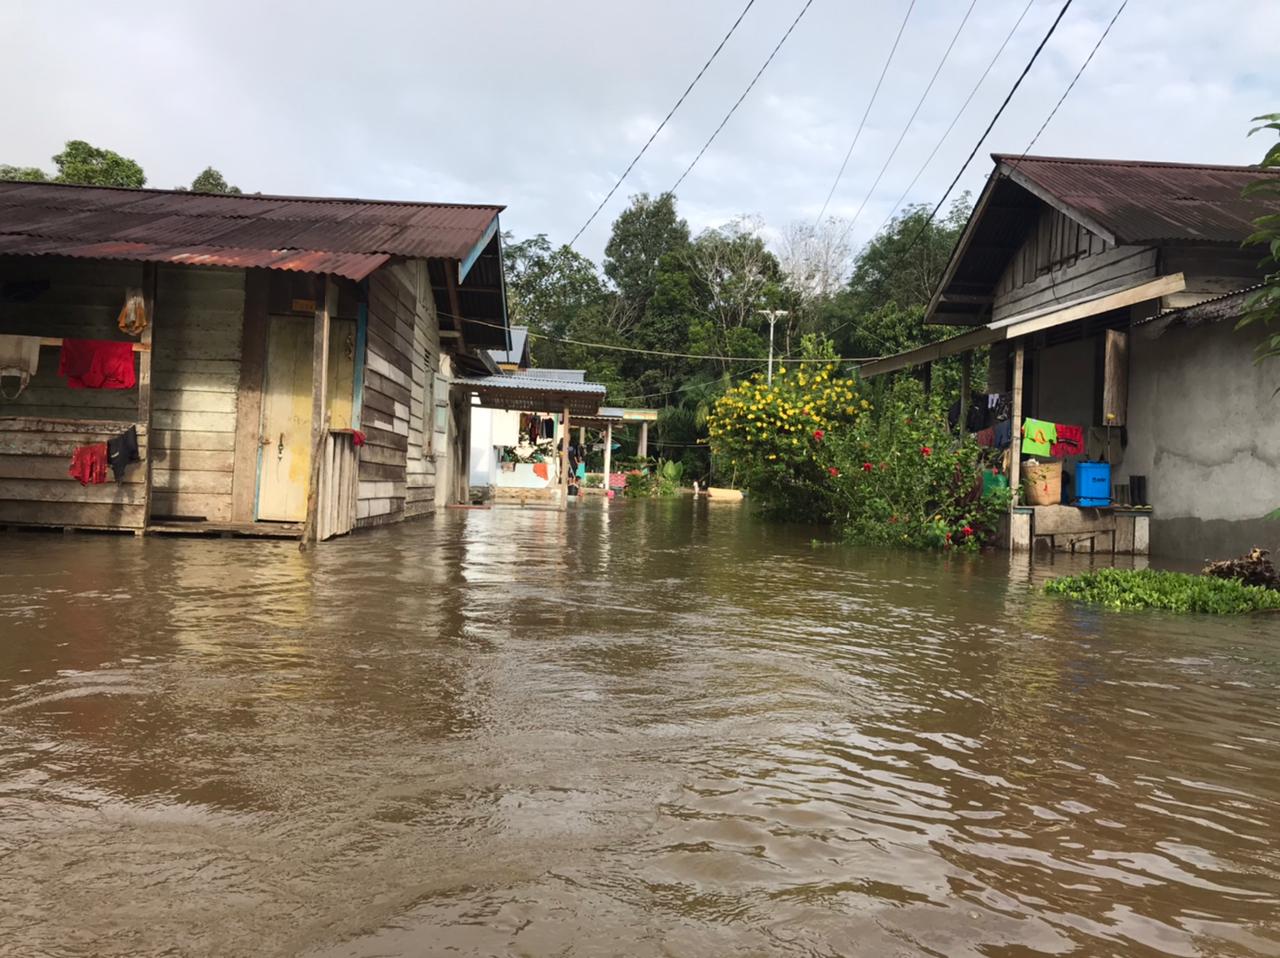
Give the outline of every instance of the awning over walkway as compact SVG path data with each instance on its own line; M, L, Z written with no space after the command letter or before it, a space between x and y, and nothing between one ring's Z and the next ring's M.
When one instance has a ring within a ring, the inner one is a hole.
M484 377L463 377L453 379L453 388L461 390L476 398L481 407L513 411L551 413L561 413L567 408L574 419L598 415L607 388L601 384L560 379L543 378L525 373L516 375L499 375Z
M921 365L997 342L1016 339L1026 335L1175 293L1186 289L1183 273L1176 273L1123 290L1080 301L1067 306L1030 311L1004 319L997 323L941 341L878 359L860 366L859 373L866 378Z
M574 424L591 428L604 428L611 425L616 428L631 423L652 423L657 421L658 413L656 409L609 407L601 407L597 415L591 416L579 416L574 419Z

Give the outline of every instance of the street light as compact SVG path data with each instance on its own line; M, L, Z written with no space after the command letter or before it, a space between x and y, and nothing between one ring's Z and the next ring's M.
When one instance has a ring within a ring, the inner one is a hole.
M789 314L789 310L758 310L759 313L768 317L770 329L769 338L769 350L767 380L767 384L771 386L772 380L774 345L774 328L776 321L779 316L785 316Z

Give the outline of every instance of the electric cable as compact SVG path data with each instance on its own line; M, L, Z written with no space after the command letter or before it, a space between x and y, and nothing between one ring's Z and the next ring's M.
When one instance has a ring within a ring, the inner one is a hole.
M753 88L812 4L814 0L806 0L802 8L745 89L728 111L720 123L667 193L674 194L705 153Z
M705 63L626 168L595 209L566 245L571 248L605 206L675 113L717 57L756 0L748 0L745 6Z

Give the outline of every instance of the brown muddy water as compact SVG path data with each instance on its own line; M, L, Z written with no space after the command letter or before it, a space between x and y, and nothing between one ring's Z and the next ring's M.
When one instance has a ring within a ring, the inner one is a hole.
M1040 595L1031 584L1044 574L994 558L952 560L813 545L811 530L758 523L740 508L686 502L579 504L570 512L468 511L349 538L304 556L288 543L3 534L0 540L0 953L7 955L540 955L1280 955L1280 620L1221 620L1105 613Z

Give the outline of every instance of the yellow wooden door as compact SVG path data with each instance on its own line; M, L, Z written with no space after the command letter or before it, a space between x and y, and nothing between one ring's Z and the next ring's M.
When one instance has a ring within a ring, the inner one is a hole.
M263 397L257 516L259 520L304 521L306 513L306 501L311 465L311 431L313 322L309 319L272 316L269 321L267 357Z

